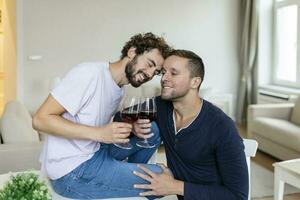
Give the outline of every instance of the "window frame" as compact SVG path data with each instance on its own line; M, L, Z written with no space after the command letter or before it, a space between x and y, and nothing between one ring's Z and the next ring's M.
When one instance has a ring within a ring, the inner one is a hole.
M277 1L279 0L274 0L273 9L273 47L274 45L273 52L273 58L272 60L273 66L271 71L272 75L271 79L272 83L272 84L287 87L296 88L300 89L300 1L298 0L285 0ZM277 10L284 7L290 6L293 5L297 5L297 56L296 61L297 65L296 72L297 73L296 78L296 82L288 81L280 79L278 79L276 75L278 66L277 65L278 52L277 49L278 44L277 43L277 26L276 28L277 20Z

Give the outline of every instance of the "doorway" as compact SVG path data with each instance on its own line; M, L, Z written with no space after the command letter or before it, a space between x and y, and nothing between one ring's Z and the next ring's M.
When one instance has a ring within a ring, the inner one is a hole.
M17 58L16 51L17 51L16 46L16 0L0 0L0 11L1 9L0 16L0 114L1 116L5 105L8 101L15 100L16 98L16 62Z

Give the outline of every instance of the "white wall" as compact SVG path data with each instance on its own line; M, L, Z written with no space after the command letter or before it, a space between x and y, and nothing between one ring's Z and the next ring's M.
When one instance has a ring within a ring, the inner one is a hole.
M238 74L239 28L239 0L191 0L187 1L177 0L154 0L150 1L142 0L119 1L115 0L106 1L100 0L26 0L22 4L19 0L19 13L23 21L17 23L22 37L18 36L22 44L18 46L20 52L18 70L24 81L18 81L18 95L28 108L32 111L36 109L46 97L48 93L49 82L56 76L61 76L74 65L83 61L113 61L119 58L122 47L129 37L139 32L151 31L157 34L164 35L167 41L177 48L191 49L202 57L206 66L206 76L202 87L213 87L215 91L226 92L236 94ZM32 61L27 58L31 55L41 55L42 59L38 61Z

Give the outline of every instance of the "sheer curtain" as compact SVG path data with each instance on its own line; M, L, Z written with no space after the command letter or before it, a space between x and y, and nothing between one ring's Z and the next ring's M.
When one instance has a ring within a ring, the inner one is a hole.
M242 24L241 50L240 53L240 71L239 86L237 102L237 109L236 118L238 123L245 123L246 121L247 108L249 104L254 103L256 100L257 67L258 43L258 18L259 0L242 0L241 6Z

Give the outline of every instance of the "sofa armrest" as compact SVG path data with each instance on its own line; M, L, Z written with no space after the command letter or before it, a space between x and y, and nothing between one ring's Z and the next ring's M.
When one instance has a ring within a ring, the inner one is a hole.
M251 127L253 122L255 118L260 117L266 117L282 119L286 120L290 120L290 118L294 104L292 103L280 103L276 104L260 104L250 105L248 106L247 119L247 131L248 137L252 138L251 137Z
M248 109L247 118L248 120L252 120L257 117L269 117L282 119L289 120L290 118L291 113L294 106L294 104L290 103L287 103L283 104L261 104L249 105Z
M12 171L22 171L30 169L40 169L39 157L42 149L43 142L28 142L26 143L4 144L0 144L0 163L1 161L0 170L0 174L6 173Z

